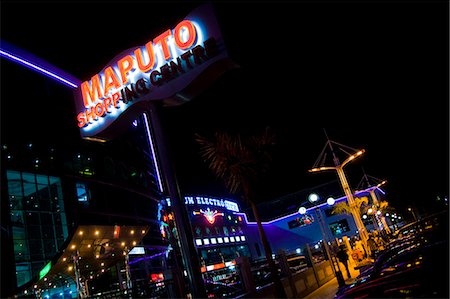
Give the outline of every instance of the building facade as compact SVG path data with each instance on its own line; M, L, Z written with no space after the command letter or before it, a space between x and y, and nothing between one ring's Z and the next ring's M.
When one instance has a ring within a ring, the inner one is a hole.
M156 267L160 273L161 267L170 268L163 260L168 257L169 239L161 234L160 207L163 198L160 189L160 179L149 141L150 136L142 115L130 124L129 128L119 138L107 143L97 143L73 138L51 146L47 144L32 143L19 145L4 145L2 152L2 186L2 214L2 258L10 257L15 262L2 263L3 278L9 272L12 287L10 293L22 296L37 294L43 298L76 297L82 290L85 295L112 289L122 290L132 286L133 270L137 279L140 266L137 262L128 267L123 255L139 244L145 248L142 257L151 256L163 252L157 262L147 263L148 268ZM129 277L122 273L127 266Z

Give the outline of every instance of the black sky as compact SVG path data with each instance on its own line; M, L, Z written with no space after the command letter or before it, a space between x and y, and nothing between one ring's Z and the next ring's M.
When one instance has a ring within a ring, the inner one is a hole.
M385 189L392 205L402 208L410 204L427 207L438 196L448 196L449 137L448 56L448 1L303 1L262 2L218 1L214 5L229 54L241 67L226 74L190 103L166 110L167 132L174 150L179 179L186 193L222 193L221 184L216 181L201 162L193 138L193 133L210 134L218 129L252 132L269 125L278 134L273 167L261 191L263 201L336 179L333 173L310 174L306 171L311 168L325 143L324 127L332 140L356 148L366 148L365 156L346 167L350 182L354 188L362 176L362 166L367 174L389 181ZM1 1L1 38L49 62L82 80L86 80L124 49L143 44L182 19L201 2L164 1L46 2ZM1 77L2 143L27 142L47 130L42 138L50 142L64 136L78 136L71 91L1 58Z

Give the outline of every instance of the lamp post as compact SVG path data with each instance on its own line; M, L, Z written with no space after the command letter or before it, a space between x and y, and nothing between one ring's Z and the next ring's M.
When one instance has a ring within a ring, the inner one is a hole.
M329 139L326 145L329 145L333 155L333 161L335 166L324 166L312 168L309 172L316 172L328 170L332 170L336 171L345 195L346 195L348 204L362 242L367 249L367 244L368 234L366 229L361 219L359 208L357 206L343 169L347 164L363 154L365 151L364 149L360 150L353 154L347 157L343 163L340 163L333 150L332 143Z
M331 253L329 248L327 235L325 231L326 227L323 221L321 212L319 207L314 208L315 212L317 221L318 221L322 236L323 242L327 256L331 264L333 272L338 280L339 287L345 286L345 282L342 274L340 270L338 262L335 257ZM313 193L308 196L308 200L312 203L314 203L319 200L318 194ZM302 216L306 213L307 209L303 206L299 208L299 212ZM332 206L335 202L334 198L330 197L327 200L328 205Z
M414 218L415 222L417 222L417 218L415 214L414 209L413 209L410 207L408 207L408 211L411 212Z
M380 205L376 195L375 193L375 189L376 189L383 185L388 181L384 180L383 181L379 183L374 187L372 187L369 191L372 201L373 204L376 210L375 212L375 216L377 220L381 221L382 226L384 231L386 234L390 234L391 232L389 227L386 222L385 218L379 209ZM368 179L366 174L365 173L363 179L365 178L368 183Z

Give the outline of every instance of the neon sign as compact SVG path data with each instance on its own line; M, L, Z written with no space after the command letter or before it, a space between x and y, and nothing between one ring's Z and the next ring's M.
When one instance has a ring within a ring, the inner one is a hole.
M223 207L230 211L239 212L239 207L237 203L228 200L206 197L194 196L196 197L190 196L186 196L185 199L185 204L188 205L205 205Z
M44 268L41 269L39 273L39 279L42 279L50 270L52 265L51 261L45 265Z
M213 13L211 5L203 5L192 12L175 26L165 30L145 44L125 50L109 62L102 70L85 81L75 90L76 120L82 136L87 137L95 136L107 138L114 134L114 127L106 132L104 130L114 123L124 111L130 110L129 114L136 113L140 109L130 109L133 105L142 110L146 101L161 100L168 105L179 104L188 100L202 88L204 84L194 84L196 79L203 81L213 73L217 76L221 72L214 68L219 67L216 63L227 57L218 25Z
M194 211L193 213L194 215L198 215L202 214L210 224L213 224L215 222L215 218L218 216L224 216L224 213L221 213L216 210L212 211L211 212L210 208L206 208L208 209L205 211L201 209L199 210L201 211Z
M288 222L288 225L289 229L294 229L292 228L300 227L311 224L313 221L314 223L314 218L312 215L308 215L306 214L299 217L297 217L297 218L293 220Z

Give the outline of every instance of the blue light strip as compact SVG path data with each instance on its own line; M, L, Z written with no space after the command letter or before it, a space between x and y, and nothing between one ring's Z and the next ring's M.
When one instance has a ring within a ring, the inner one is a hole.
M160 170L155 152L155 150L151 134L149 126L149 121L148 117L146 113L143 113L145 119L145 123L146 131L150 146L151 147L152 157L155 165L157 178L158 180L158 185L161 193L163 192L163 188L161 179Z
M37 71L43 74L59 81L70 87L74 88L78 88L79 83L74 83L64 78L59 75L44 68L38 65L21 58L12 54L1 49L0 51L0 55L11 60L15 62L17 62L29 68Z
M299 214L300 213L296 212L291 214L266 222L262 222L263 225L269 225L274 223L294 216L299 215ZM239 213L235 212L234 214L238 215L243 216L247 225L255 225L258 223L254 222L249 222L245 213ZM322 207L329 204L325 203L320 204L306 209L307 212L314 209ZM355 195L369 191L372 187L363 190L355 192ZM343 196L335 200L335 203L346 199L346 196Z

